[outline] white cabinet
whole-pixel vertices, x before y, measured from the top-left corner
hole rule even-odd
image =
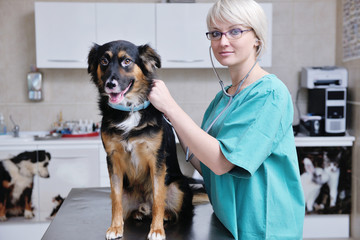
[[[103,187],[110,187],[110,181],[109,176],[107,163],[106,158],[107,160],[107,155],[104,148],[102,144],[99,147],[99,168],[100,182],[100,186]]]
[[[41,178],[35,174],[32,196],[32,205],[34,208],[33,212],[35,216],[33,219],[26,219],[22,216],[18,217],[9,217],[7,221],[0,223],[0,239],[15,239],[23,239],[36,240],[41,238],[50,222],[49,217],[55,205],[52,201],[54,197],[60,194],[64,199],[72,188],[96,187],[107,185],[106,178],[106,157],[100,139],[75,140],[69,139],[49,141],[44,141],[24,140],[20,139],[8,139],[4,140],[0,139],[0,160],[9,159],[25,151],[45,150],[51,154],[51,159],[48,168],[50,178]],[[99,170],[101,162],[105,162],[103,173]],[[101,174],[103,179],[103,185],[100,181]]]
[[[157,33],[156,40],[157,40],[156,47],[158,52],[161,56],[163,68],[211,68],[211,64],[209,52],[210,41],[206,37],[205,33],[208,31],[206,23],[206,18],[209,10],[214,3],[195,4],[156,4],[156,29]],[[261,3],[268,21],[268,37],[267,48],[263,53],[259,65],[265,67],[271,67],[272,41],[272,3]],[[216,67],[223,67],[217,61],[213,58],[214,63]]]
[[[51,160],[48,167],[50,178],[38,178],[38,186],[40,220],[47,220],[49,217],[54,207],[53,198],[59,195],[65,199],[72,188],[99,187],[99,149],[98,145],[80,145],[72,146],[66,145],[62,146],[46,145],[39,145],[38,148],[45,150],[51,154]]]
[[[103,44],[107,42],[121,39],[130,41],[138,45],[149,43],[155,49],[155,4],[143,4],[93,3],[35,2],[35,9],[36,41],[36,51],[37,67],[42,68],[87,68],[87,57],[93,43]]]
[[[137,45],[149,44],[155,49],[155,4],[139,3],[96,3],[96,25],[97,37],[96,42],[101,45],[107,42],[118,40],[126,40],[132,42]]]
[[[351,156],[352,148],[355,137],[347,135],[339,137],[337,136],[326,136],[312,137],[299,133],[295,138],[301,175],[305,171],[303,161],[305,157],[317,163],[318,174],[331,174],[332,184],[336,181],[336,167],[340,174],[337,178],[338,182],[337,187],[337,198],[335,206],[330,205],[331,196],[329,192],[330,190],[329,186],[330,182],[322,184],[318,194],[317,200],[321,204],[315,204],[312,212],[306,214],[304,221],[303,238],[320,238],[324,239],[335,238],[348,238],[350,235],[350,220],[351,196],[349,189],[351,189]],[[331,172],[327,172],[324,168],[318,167],[325,166],[324,155],[325,151],[328,157],[331,152],[336,155],[340,154],[340,158],[336,160],[336,157],[329,157],[328,161],[335,163]],[[304,193],[310,190],[314,188],[314,182],[307,184],[303,182]]]
[[[64,198],[66,197],[72,188],[96,187],[100,187],[100,172],[99,170],[100,164],[99,160],[102,148],[100,144],[93,143],[91,144],[53,144],[55,143],[49,144],[44,143],[38,144],[35,142],[32,144],[28,144],[13,146],[0,146],[0,159],[9,159],[25,151],[29,151],[44,150],[52,155],[48,166],[49,178],[42,178],[37,175],[34,176],[34,183],[32,197],[32,204],[34,207],[35,218],[31,221],[47,221],[54,207],[53,198],[59,195]]]
[[[209,50],[210,42],[206,37],[205,33],[207,32],[206,18],[208,11],[213,4],[156,4],[157,41],[156,48],[162,59],[162,66],[165,68],[206,68],[211,66],[209,55]]]
[[[87,56],[92,43],[96,41],[95,26],[95,3],[68,3],[46,2],[35,2],[36,45],[37,67],[42,68],[87,68]]]
[[[207,28],[206,21],[206,16],[213,3],[168,4],[162,3],[115,3],[49,2],[35,2],[36,44],[37,68],[87,68],[87,56],[93,43],[103,44],[107,42],[121,39],[131,41],[137,45],[150,44],[161,56],[163,68],[212,68],[209,53],[210,42],[206,37]],[[264,9],[268,19],[268,42],[266,50],[259,65],[266,67],[271,67],[272,23],[272,3],[262,3],[261,5]],[[215,67],[221,67],[221,65],[214,59]]]

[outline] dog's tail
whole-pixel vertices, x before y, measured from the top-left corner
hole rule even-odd
[[[210,202],[209,199],[208,195],[204,186],[204,184],[203,180],[191,178],[188,178],[189,182],[193,195],[192,203],[194,206],[197,205],[206,204]]]

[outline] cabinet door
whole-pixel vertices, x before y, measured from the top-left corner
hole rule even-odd
[[[108,170],[107,161],[106,162],[107,155],[103,146],[102,144],[100,147],[99,145],[99,164],[100,186],[103,187],[110,187],[110,182]]]
[[[199,68],[210,67],[209,50],[210,42],[206,37],[205,33],[207,32],[206,18],[208,11],[213,4],[157,4],[156,9],[157,17],[156,21],[157,41],[156,47],[158,52],[161,56],[163,68]]]
[[[42,68],[87,68],[87,58],[90,47],[95,40],[95,3],[69,3],[47,2],[35,2],[36,48],[37,67]]]
[[[102,45],[104,43],[116,40],[126,40],[138,45],[150,44],[155,49],[155,4],[127,3],[96,3],[96,13],[97,17],[96,21],[97,37],[97,43]]]
[[[205,33],[208,31],[206,23],[206,19],[208,11],[213,4],[202,4],[157,4],[156,6],[157,20],[156,18],[157,42],[156,47],[162,59],[162,67],[167,68],[212,68],[209,52],[210,42],[206,37]],[[259,64],[264,67],[271,67],[272,45],[272,3],[261,3],[268,21],[268,37],[267,48],[262,54]],[[222,67],[213,56],[215,67]]]
[[[99,150],[98,145],[55,146],[53,145],[43,145],[38,148],[45,150],[51,154],[51,160],[48,167],[50,176],[49,179],[39,178],[40,220],[47,220],[55,206],[52,200],[58,195],[64,198],[66,197],[72,188],[99,187],[100,185],[99,172]]]

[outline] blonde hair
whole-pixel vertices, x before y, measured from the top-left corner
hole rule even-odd
[[[265,49],[267,41],[267,21],[266,16],[263,9],[258,3],[253,0],[219,0],[210,9],[207,16],[207,26],[209,30],[212,25],[216,26],[218,22],[228,22],[232,24],[238,24],[253,29],[256,36],[260,41],[260,44],[258,48],[257,55],[258,55],[261,49]]]

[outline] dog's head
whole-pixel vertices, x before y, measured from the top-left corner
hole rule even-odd
[[[109,103],[127,106],[137,105],[143,103],[146,99],[151,87],[153,77],[156,69],[161,67],[160,56],[148,45],[137,46],[129,42],[121,40],[107,43],[101,46],[95,44],[90,51],[88,58],[88,73],[92,76],[92,80],[98,88],[100,95],[108,98]]]
[[[41,177],[45,178],[49,178],[50,177],[48,169],[49,162],[51,158],[51,157],[50,153],[43,151],[35,151],[31,152],[25,151],[27,152],[23,152],[11,159],[19,168],[20,169],[20,173],[25,176],[33,176],[37,174]]]

